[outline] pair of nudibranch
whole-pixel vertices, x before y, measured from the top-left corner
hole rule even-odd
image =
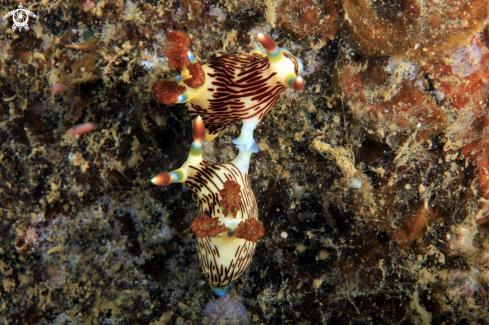
[[[193,126],[193,141],[187,161],[177,170],[156,175],[152,180],[153,184],[165,186],[177,182],[183,183],[197,203],[198,213],[189,227],[195,233],[201,267],[211,286],[218,295],[225,295],[229,284],[240,276],[250,263],[255,251],[257,240],[264,235],[264,227],[258,220],[258,209],[255,197],[248,181],[248,172],[251,154],[259,150],[253,137],[254,128],[276,102],[283,91],[288,87],[301,91],[304,86],[304,79],[298,75],[302,70],[301,62],[286,50],[278,48],[277,44],[269,37],[260,33],[257,38],[267,51],[265,56],[258,48],[247,54],[236,54],[215,58],[202,65],[197,62],[189,50],[190,40],[183,32],[175,31],[167,34],[167,48],[164,52],[169,60],[169,66],[179,69],[182,73],[177,78],[177,83],[164,81],[156,86],[156,99],[163,104],[186,103],[187,110],[194,119]],[[238,156],[231,163],[221,164],[214,164],[207,161],[202,157],[203,144],[213,140],[221,130],[242,120],[243,124],[240,136],[233,141],[239,150]]]

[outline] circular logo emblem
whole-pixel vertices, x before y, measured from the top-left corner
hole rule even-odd
[[[11,29],[15,31],[18,27],[20,31],[23,27],[26,31],[29,30],[28,21],[28,17],[30,16],[36,18],[38,17],[35,14],[28,10],[24,9],[22,4],[18,4],[18,9],[14,10],[13,10],[8,13],[2,18],[6,18],[12,16],[13,20],[13,25]]]

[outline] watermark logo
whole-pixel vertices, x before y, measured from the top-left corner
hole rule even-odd
[[[37,16],[32,12],[23,8],[23,5],[19,3],[18,8],[18,9],[10,11],[4,17],[3,15],[3,19],[7,18],[11,16],[13,17],[13,21],[12,30],[14,30],[15,31],[18,27],[20,31],[24,27],[26,31],[29,30],[28,21],[29,16],[34,17],[32,18],[37,18]]]

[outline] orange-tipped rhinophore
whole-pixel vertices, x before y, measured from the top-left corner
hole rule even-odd
[[[305,82],[303,78],[299,76],[292,82],[293,87],[296,91],[300,91],[304,88]]]
[[[174,178],[170,173],[163,172],[155,176],[151,179],[151,182],[156,185],[163,186],[167,186],[173,182]]]
[[[273,53],[277,51],[277,45],[275,41],[268,36],[261,33],[260,32],[257,36],[260,42],[269,53]]]
[[[198,143],[201,144],[202,144],[205,138],[205,126],[203,120],[199,114],[194,121],[193,130],[193,140]]]

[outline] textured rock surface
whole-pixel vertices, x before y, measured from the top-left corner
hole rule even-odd
[[[0,324],[200,324],[208,302],[216,298],[201,273],[190,225],[196,210],[191,196],[178,185],[162,188],[151,185],[150,178],[161,171],[178,168],[187,156],[191,140],[191,122],[182,105],[165,106],[155,101],[155,83],[173,77],[163,53],[166,33],[171,30],[183,30],[192,40],[192,52],[202,62],[219,55],[246,52],[259,46],[255,34],[263,31],[304,61],[306,86],[302,92],[287,91],[254,132],[261,152],[252,156],[250,178],[265,231],[248,271],[230,289],[251,314],[251,324],[458,323],[488,323],[489,251],[489,160],[488,69],[489,31],[482,23],[487,17],[487,2],[472,1],[473,6],[454,13],[433,0],[426,10],[452,16],[454,33],[432,27],[435,23],[408,6],[418,1],[377,1],[377,7],[354,13],[366,15],[361,26],[351,25],[351,4],[361,5],[367,1],[330,2],[335,6],[316,8],[316,1],[305,2],[303,27],[334,23],[323,36],[317,30],[304,37],[303,30],[290,28],[302,16],[291,13],[285,1],[107,1],[48,1],[24,4],[40,18],[29,18],[29,31],[11,31],[11,17],[0,22]],[[231,127],[205,148],[205,158],[222,164],[238,154],[231,141],[238,134],[238,127]],[[371,12],[399,25],[413,21],[415,30],[386,29]],[[71,128],[85,122],[93,122],[96,128],[88,134],[71,136]],[[18,2],[5,1],[0,8],[0,16],[17,8]],[[386,10],[398,4],[402,9],[398,21]],[[384,36],[378,43],[366,37],[370,35]],[[427,40],[414,51],[418,36]],[[327,12],[329,16],[320,17],[313,12]],[[389,42],[395,35],[398,43]]]
[[[248,324],[251,320],[250,314],[246,310],[246,308],[233,297],[229,295],[225,297],[221,297],[217,300],[211,301],[206,305],[204,312],[204,316],[202,320],[202,324],[208,325],[215,324],[232,324],[243,325]]]

